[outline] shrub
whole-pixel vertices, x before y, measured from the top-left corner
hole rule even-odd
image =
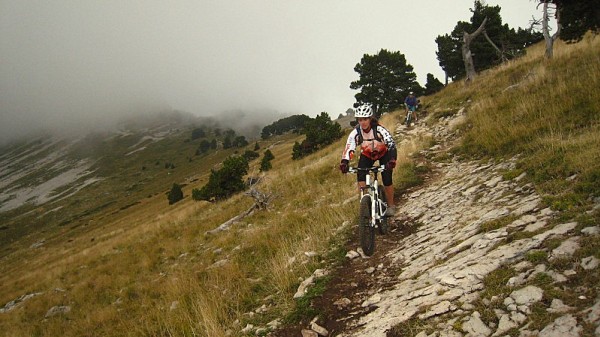
[[[272,153],[269,149],[267,149],[264,154],[263,158],[261,161],[260,170],[261,172],[270,170],[272,167],[271,160],[274,159],[274,155]]]
[[[257,152],[250,150],[246,150],[244,154],[242,155],[248,160],[246,161],[250,161],[259,157],[260,156]]]
[[[299,159],[320,149],[325,146],[330,144],[342,137],[343,133],[341,126],[337,123],[332,121],[326,112],[322,112],[320,115],[313,119],[311,119],[305,122],[305,127],[303,132],[306,134],[306,139],[301,143],[296,142],[293,147],[292,159]]]
[[[183,192],[180,185],[174,183],[171,190],[168,195],[169,205],[171,205],[183,199]]]
[[[247,172],[249,167],[247,158],[240,156],[230,156],[224,161],[221,169],[217,170],[211,170],[208,183],[200,189],[193,189],[192,194],[192,198],[195,200],[204,200],[208,201],[225,199],[237,192],[242,191],[245,187],[243,177]]]

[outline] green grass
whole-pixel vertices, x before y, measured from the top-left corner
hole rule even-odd
[[[506,227],[508,225],[513,222],[517,219],[517,217],[512,215],[508,215],[508,216],[503,217],[483,223],[480,226],[482,232],[488,232],[502,228]]]
[[[284,319],[284,323],[289,324],[295,324],[305,320],[309,320],[320,314],[320,311],[311,305],[313,299],[323,294],[327,288],[327,284],[332,279],[329,275],[315,280],[313,285],[309,287],[307,293],[303,296],[295,300],[295,307]]]
[[[507,297],[512,291],[512,287],[508,286],[507,285],[508,280],[517,274],[513,268],[507,266],[503,266],[487,274],[483,280],[485,288],[481,293],[480,298],[473,303],[476,309],[481,315],[481,319],[487,324],[493,322],[497,324],[498,323],[498,319],[493,309],[497,309],[503,308],[503,299]],[[496,298],[496,301],[492,301],[492,298]],[[485,304],[484,299],[490,302],[486,303]]]
[[[436,330],[428,323],[417,318],[413,316],[413,318],[407,320],[392,327],[386,336],[392,337],[415,336],[420,332],[424,331],[428,334],[430,334]]]
[[[424,184],[424,175],[430,170],[425,166],[418,166],[412,162],[404,163],[399,165],[395,172],[394,179],[394,184],[397,193]]]
[[[600,158],[600,89],[600,63],[598,42],[590,39],[575,47],[578,51],[566,57],[556,57],[553,61],[544,63],[535,58],[530,58],[517,66],[504,68],[500,73],[493,73],[494,78],[482,78],[477,95],[487,92],[488,98],[482,98],[470,111],[467,118],[468,127],[460,149],[462,153],[474,157],[488,156],[495,157],[511,157],[518,154],[524,154],[519,161],[519,170],[526,171],[541,192],[552,194],[551,198],[560,198],[551,202],[552,206],[561,211],[583,204],[589,195],[600,195],[600,165],[595,158]],[[504,87],[503,78],[528,67],[534,74],[531,80],[524,81],[518,90],[509,91],[502,95],[497,95],[487,86]],[[565,183],[565,178],[576,175],[574,181]]]
[[[542,250],[532,250],[528,252],[527,252],[525,256],[525,260],[530,262],[535,265],[542,263],[546,263],[548,258],[548,254],[546,251]]]

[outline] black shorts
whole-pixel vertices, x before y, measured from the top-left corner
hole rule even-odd
[[[358,168],[368,168],[372,167],[375,161],[365,156],[361,155],[358,162]],[[382,181],[384,186],[390,186],[393,184],[392,179],[392,170],[385,170],[381,173]],[[388,161],[392,159],[390,152],[388,151],[384,156],[379,159],[379,164],[385,166]],[[358,182],[365,182],[366,178],[367,172],[363,171],[359,171],[357,174],[357,178]]]

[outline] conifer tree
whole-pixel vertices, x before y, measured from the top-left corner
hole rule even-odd
[[[265,152],[263,157],[261,161],[260,170],[261,172],[270,170],[272,167],[271,160],[275,159],[274,158],[274,156],[272,153],[268,148]]]
[[[183,199],[183,192],[180,185],[174,183],[168,195],[169,205],[171,205]]]
[[[395,110],[399,108],[403,105],[404,99],[408,94],[411,91],[418,95],[422,92],[422,88],[416,80],[416,75],[413,70],[413,66],[407,63],[405,56],[398,51],[392,52],[385,49],[381,49],[378,54],[374,55],[365,54],[354,69],[359,75],[359,80],[351,82],[350,88],[356,90],[361,90],[355,96],[357,102],[356,106],[366,103],[373,106],[377,117],[383,113]]]

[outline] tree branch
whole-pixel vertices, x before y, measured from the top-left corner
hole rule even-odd
[[[488,19],[487,16],[478,28],[476,31],[470,34],[466,32],[464,32],[464,41],[469,44],[470,44],[472,40],[476,37],[485,29],[485,25]]]
[[[257,209],[262,210],[267,209],[270,200],[273,194],[266,194],[259,191],[253,188],[244,194],[251,196],[255,201],[253,205],[245,211],[223,223],[214,229],[209,231],[205,232],[205,235],[215,234],[222,231],[228,230],[230,226],[246,217],[250,215]]]
[[[507,59],[504,54],[496,45],[491,39],[488,35],[486,30],[484,28],[483,33],[483,34],[486,39],[493,47],[499,55],[501,57],[502,61],[503,62],[507,61]]]

